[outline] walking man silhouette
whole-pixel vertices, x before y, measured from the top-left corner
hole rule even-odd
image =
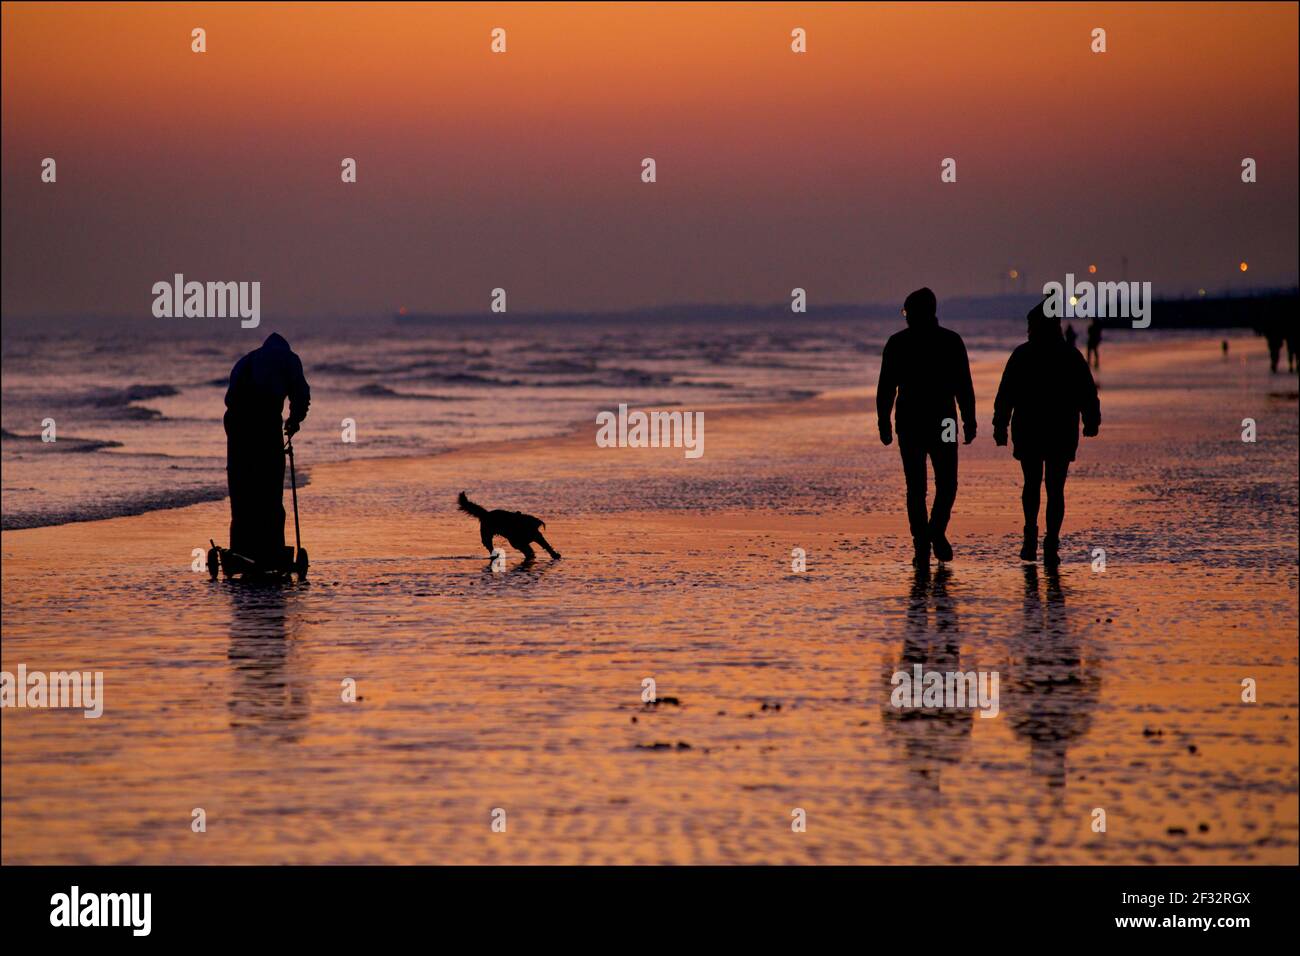
[[[1025,561],[1036,561],[1040,487],[1045,483],[1047,491],[1046,530],[1043,539],[1043,563],[1049,568],[1059,564],[1059,535],[1065,513],[1064,490],[1070,462],[1074,461],[1079,441],[1079,424],[1082,417],[1084,437],[1097,436],[1100,425],[1100,409],[1097,389],[1086,359],[1074,348],[1065,345],[1059,319],[1047,316],[1041,303],[1028,313],[1028,341],[1015,349],[1007,361],[994,404],[994,442],[999,446],[1007,445],[1009,425],[1014,457],[1021,462],[1024,483],[1022,495],[1024,537],[1020,557]]]
[[[271,333],[262,345],[239,360],[231,370],[224,420],[228,449],[227,475],[231,504],[230,550],[254,561],[261,568],[276,569],[288,562],[285,554],[283,492],[285,465],[285,435],[291,438],[308,412],[310,392],[300,359],[278,333]],[[282,423],[281,417],[286,397],[290,407],[289,418]]]
[[[957,490],[958,460],[956,429],[959,408],[965,444],[971,444],[976,434],[975,398],[966,349],[960,334],[938,325],[936,296],[929,288],[922,288],[908,295],[902,311],[908,327],[892,335],[885,345],[876,396],[878,424],[882,444],[890,445],[896,429],[907,489],[907,510],[914,551],[913,564],[918,567],[928,566],[931,547],[939,562],[951,561],[954,555],[946,534]],[[927,516],[927,457],[934,467],[935,489],[932,506]],[[891,409],[895,415],[894,427],[890,421]]]

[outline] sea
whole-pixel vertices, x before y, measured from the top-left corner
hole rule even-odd
[[[265,321],[251,330],[233,320],[86,318],[28,319],[4,317],[2,332],[3,413],[0,417],[3,529],[17,529],[130,515],[225,497],[224,397],[233,364],[274,330],[284,334],[303,362],[312,392],[311,412],[295,442],[299,484],[309,482],[312,464],[362,457],[426,456],[476,443],[559,435],[594,421],[597,412],[620,405],[700,408],[809,398],[825,391],[874,385],[885,340],[904,323],[901,317],[746,314],[730,306],[710,318],[707,307],[686,313],[521,317],[495,316],[412,319],[398,316]],[[1010,315],[956,320],[972,361],[1005,355],[1024,338],[1024,319]],[[1149,329],[1111,334],[1182,337],[1193,333]]]

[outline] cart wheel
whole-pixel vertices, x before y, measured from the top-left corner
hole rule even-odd
[[[207,553],[206,565],[211,580],[216,580],[219,572],[220,563],[219,562],[219,551],[214,545]]]
[[[297,554],[294,564],[294,569],[299,581],[306,581],[308,570],[308,555],[305,549],[299,548]]]

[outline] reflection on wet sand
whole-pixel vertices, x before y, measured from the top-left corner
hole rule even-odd
[[[230,643],[228,653],[232,679],[228,704],[231,728],[241,744],[296,743],[303,729],[303,722],[311,710],[306,678],[297,648],[302,622],[298,609],[298,594],[293,588],[275,584],[236,583],[227,585],[231,602]]]
[[[182,555],[228,519],[225,504],[5,534],[4,666],[104,669],[106,710],[102,721],[23,709],[4,715],[0,854],[7,863],[784,864],[1296,864],[1295,528],[1277,520],[1295,498],[1296,407],[1278,408],[1281,442],[1225,443],[1206,406],[1242,418],[1257,400],[1211,356],[1134,343],[1125,402],[1111,398],[1108,465],[1085,464],[1070,481],[1081,508],[1059,578],[1014,561],[1019,514],[1002,453],[964,452],[960,560],[913,580],[893,453],[851,458],[842,451],[861,439],[860,398],[826,399],[756,416],[735,414],[686,482],[677,456],[597,456],[589,436],[478,452],[317,469],[309,513],[316,582],[283,591],[240,590],[159,564],[159,554]],[[485,475],[484,496],[551,515],[564,559],[491,571],[449,498],[471,472]],[[887,667],[950,668],[959,658],[962,671],[998,671],[999,715],[891,713]],[[649,675],[681,705],[644,708],[640,680]],[[1109,545],[1110,569],[1093,574],[1084,557],[1093,543]],[[1204,404],[1189,404],[1180,390],[1205,368]],[[488,811],[509,810],[509,838],[489,832]],[[190,811],[207,808],[211,839],[190,832]],[[1241,677],[1260,680],[1261,703],[1240,702]],[[363,682],[356,706],[337,697],[347,675]],[[787,571],[795,544],[813,558],[804,574]],[[807,832],[790,832],[792,807],[807,810]],[[1110,832],[1093,832],[1091,812],[1104,807]],[[1120,348],[1106,373],[1120,392]],[[1189,468],[1208,447],[1220,456]]]
[[[941,799],[942,771],[946,768],[956,768],[969,748],[974,709],[941,707],[895,708],[890,700],[894,689],[893,677],[898,671],[911,673],[916,664],[924,671],[962,672],[960,656],[961,635],[956,604],[948,589],[951,572],[945,565],[932,574],[927,567],[916,569],[909,594],[902,645],[897,663],[886,662],[883,675],[882,718],[888,736],[902,745],[916,802],[935,806]]]
[[[1041,582],[1037,565],[1024,566],[1023,629],[1009,638],[1008,665],[1002,679],[1004,713],[1015,735],[1030,744],[1030,773],[1060,800],[1066,783],[1066,757],[1069,746],[1087,734],[1101,691],[1101,672],[1091,655],[1084,655],[1079,627],[1073,622],[1066,601],[1067,591],[1055,569],[1042,572],[1047,581]]]
[[[537,580],[557,566],[558,562],[551,559],[536,559],[532,560],[523,560],[516,564],[509,566],[505,573],[523,580]],[[486,569],[488,574],[500,574],[504,572],[492,572],[490,561]]]
[[[998,709],[1017,739],[1029,744],[1029,770],[1037,791],[1045,793],[1054,806],[1064,797],[1068,748],[1087,733],[1100,696],[1101,676],[1094,654],[1085,653],[1082,637],[1084,621],[1074,621],[1066,603],[1067,592],[1057,571],[1024,566],[1023,614],[1006,637],[1007,658],[1000,668]],[[941,801],[944,770],[954,771],[970,751],[975,705],[899,707],[892,701],[896,674],[916,672],[968,673],[979,669],[961,656],[963,636],[957,600],[951,590],[952,572],[944,565],[935,570],[917,569],[909,590],[901,647],[897,658],[887,660],[882,670],[882,718],[887,736],[902,746],[909,775],[909,793],[917,804],[935,806]]]

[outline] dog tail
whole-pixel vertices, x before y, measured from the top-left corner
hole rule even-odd
[[[460,510],[478,519],[482,520],[487,514],[487,510],[480,506],[469,500],[464,491],[459,494],[457,503]]]

